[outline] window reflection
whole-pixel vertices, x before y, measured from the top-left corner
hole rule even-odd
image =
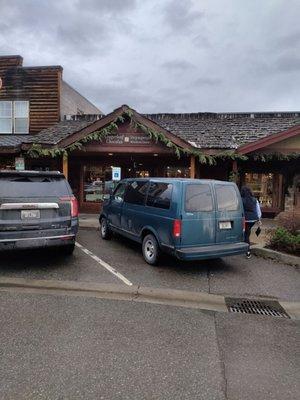
[[[272,207],[273,205],[274,181],[274,177],[272,173],[265,174],[261,173],[245,173],[245,183],[252,191],[254,195],[260,203],[262,207]]]
[[[112,168],[105,166],[84,166],[84,202],[99,202],[103,201],[103,196],[109,192],[113,186],[112,177]]]

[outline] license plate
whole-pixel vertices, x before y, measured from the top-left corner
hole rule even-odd
[[[219,222],[219,228],[222,229],[231,229],[232,225],[231,227],[231,221],[226,221],[222,222]]]
[[[21,218],[22,220],[33,219],[39,219],[40,217],[40,210],[21,210]]]

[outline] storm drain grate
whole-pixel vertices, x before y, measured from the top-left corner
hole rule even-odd
[[[229,311],[230,312],[248,314],[262,315],[269,316],[277,317],[290,318],[289,316],[277,301],[262,300],[264,301],[238,298],[225,298],[226,304]]]

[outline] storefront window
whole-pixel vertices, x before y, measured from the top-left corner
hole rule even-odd
[[[108,193],[113,186],[112,177],[112,168],[103,166],[84,166],[84,202],[99,202],[103,201],[103,196]]]
[[[0,170],[11,170],[15,169],[15,162],[14,158],[10,157],[0,157]]]
[[[245,183],[252,191],[254,195],[260,203],[262,207],[268,208],[273,206],[274,182],[274,177],[272,173],[265,174],[259,173],[245,173]]]
[[[167,166],[164,170],[164,176],[166,177],[185,178],[189,178],[190,176],[190,168],[186,167]]]

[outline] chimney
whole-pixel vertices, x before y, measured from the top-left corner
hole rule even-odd
[[[3,67],[7,68],[14,67],[19,67],[23,65],[23,58],[19,55],[9,55],[5,56],[0,56],[0,68]]]

